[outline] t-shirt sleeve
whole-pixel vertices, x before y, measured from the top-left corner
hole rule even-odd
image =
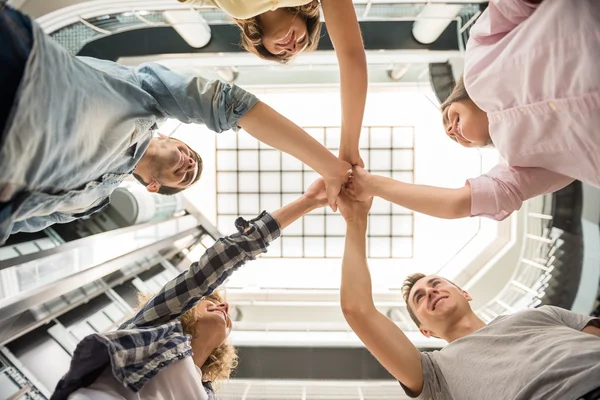
[[[444,377],[438,365],[432,352],[422,352],[421,355],[423,375],[423,389],[420,394],[416,394],[399,382],[406,394],[411,398],[419,400],[447,400],[452,398]]]
[[[548,313],[558,320],[558,322],[563,324],[573,329],[580,331],[584,329],[587,326],[591,324],[595,326],[600,327],[600,318],[597,318],[573,312],[559,307],[551,306],[544,306],[539,309]]]

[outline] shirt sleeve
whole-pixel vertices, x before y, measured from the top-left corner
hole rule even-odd
[[[521,208],[523,201],[536,196],[556,191],[573,182],[572,178],[541,168],[533,168],[511,167],[504,164],[496,166],[486,174],[468,180],[471,190],[471,216],[483,216],[500,221],[505,219],[514,211]]]
[[[185,123],[205,124],[210,130],[218,133],[232,129],[233,131],[239,131],[238,122],[258,101],[256,97],[235,85],[216,80],[210,81],[192,73],[176,73],[161,65],[152,63],[145,63],[136,68],[135,73],[142,88],[155,98],[157,110],[166,117],[176,119]]]
[[[180,316],[193,307],[204,296],[210,295],[219,286],[235,271],[246,262],[265,252],[270,242],[279,237],[280,233],[279,223],[267,212],[263,212],[259,218],[252,220],[250,226],[244,232],[221,238],[212,246],[208,248],[198,262],[194,262],[189,269],[169,282],[153,297],[130,319],[121,325],[120,329],[128,329],[158,325],[168,322]]]
[[[399,382],[408,397],[420,400],[444,400],[451,399],[452,397],[443,375],[436,362],[432,352],[422,352],[421,355],[423,379],[423,388],[420,394],[416,394],[407,388],[400,382]]]
[[[488,7],[480,17],[470,31],[470,37],[469,41],[477,43],[479,42],[484,43],[488,40],[497,41],[506,34],[510,32],[529,17],[536,9],[538,5],[525,0],[493,0],[489,2]]]
[[[559,307],[551,306],[544,306],[539,309],[546,312],[547,312],[555,318],[562,324],[573,329],[580,331],[590,324],[600,328],[600,318],[597,318],[573,312]]]

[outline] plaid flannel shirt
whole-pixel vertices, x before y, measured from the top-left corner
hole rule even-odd
[[[269,213],[264,212],[244,226],[237,224],[241,232],[219,239],[212,247],[208,248],[199,261],[192,264],[190,268],[168,283],[141,309],[115,331],[101,334],[91,334],[84,338],[77,346],[72,358],[69,371],[58,383],[51,400],[67,399],[71,393],[94,382],[109,364],[117,381],[136,393],[151,379],[174,362],[192,355],[190,336],[184,333],[179,317],[192,308],[204,297],[212,293],[229,276],[246,262],[265,252],[270,242],[278,238],[280,234],[279,224]],[[210,399],[215,398],[209,382],[205,386]]]

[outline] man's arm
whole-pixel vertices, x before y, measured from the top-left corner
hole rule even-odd
[[[320,179],[312,184],[303,196],[271,214],[264,212],[257,218],[249,222],[243,231],[217,240],[214,245],[208,248],[198,262],[194,262],[189,269],[169,282],[153,297],[130,319],[121,325],[120,329],[130,329],[136,327],[153,326],[173,320],[192,308],[202,297],[210,294],[219,286],[235,271],[247,262],[266,251],[269,243],[278,238],[282,229],[309,212],[327,204],[324,181]]]
[[[345,249],[342,264],[341,299],[341,305],[344,316],[350,326],[367,348],[391,374],[413,393],[418,394],[423,390],[423,377],[421,355],[418,350],[395,323],[377,310],[373,301],[371,279],[367,264],[366,251],[367,214],[370,207],[370,201],[366,208],[361,208],[342,194],[340,198],[340,210],[347,222]]]
[[[591,324],[585,327],[582,331],[583,332],[594,335],[600,338],[600,323],[597,319],[595,322],[596,322],[598,326],[591,325],[593,323],[591,322],[589,323]]]
[[[155,108],[160,114],[187,123],[205,124],[210,130],[218,133],[229,130],[237,131],[241,128],[260,141],[300,160],[325,178],[329,202],[333,210],[337,209],[335,201],[342,186],[347,180],[347,172],[352,166],[348,163],[340,160],[302,129],[267,105],[261,102],[252,94],[234,85],[215,80],[210,81],[191,73],[174,72],[163,66],[151,63],[146,63],[137,68],[135,72],[142,88],[157,101]]]
[[[352,0],[322,0],[321,2],[327,29],[337,56],[340,70],[340,83],[342,114],[340,153],[340,158],[354,165],[365,166],[359,155],[359,141],[367,95],[368,79],[366,55],[354,6]]]
[[[259,102],[239,120],[239,126],[258,140],[293,156],[309,166],[325,178],[329,203],[333,210],[338,210],[335,201],[342,186],[347,180],[348,172],[352,166],[348,163],[341,161],[322,145],[297,125],[264,103]]]

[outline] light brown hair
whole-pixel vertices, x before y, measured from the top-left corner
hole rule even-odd
[[[286,55],[275,55],[269,52],[263,45],[262,40],[263,32],[260,26],[260,15],[246,19],[233,19],[241,30],[241,46],[246,50],[265,60],[276,61],[285,64],[292,60],[294,56]],[[320,9],[318,0],[313,0],[304,5],[293,7],[285,7],[283,9],[304,19],[306,24],[308,39],[308,43],[303,51],[313,51],[317,48],[321,33]]]
[[[227,339],[212,352],[202,367],[202,380],[214,382],[228,379],[232,371],[238,366],[238,356],[234,347]],[[197,320],[197,315],[195,311],[195,306],[181,316],[180,319],[184,332],[195,338],[196,333],[195,328]],[[221,293],[215,291],[211,295],[203,297],[202,300],[209,300],[218,304],[222,303],[224,299]],[[154,295],[142,293],[138,293],[139,308],[143,307]]]
[[[456,83],[452,91],[446,100],[440,106],[442,114],[442,119],[445,128],[449,122],[447,116],[446,110],[452,103],[463,100],[470,100],[469,96],[464,85],[464,80],[462,76],[461,76]]]

